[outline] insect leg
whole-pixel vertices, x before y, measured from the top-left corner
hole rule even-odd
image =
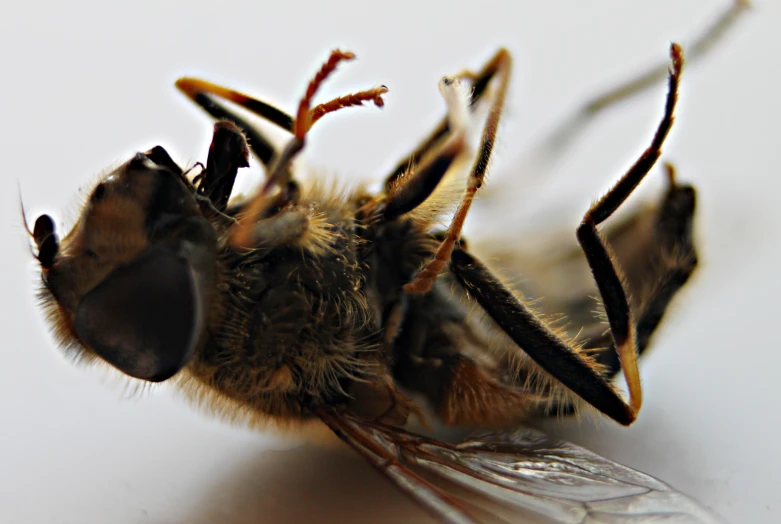
[[[653,223],[650,233],[644,234],[638,226],[624,233],[636,237],[631,243],[633,253],[629,254],[619,250],[615,252],[615,257],[622,267],[631,301],[630,306],[636,313],[636,339],[637,353],[641,355],[645,351],[669,304],[673,297],[689,279],[697,264],[697,258],[692,229],[696,198],[693,186],[677,183],[673,167],[667,164],[669,187],[658,209],[654,210]],[[612,350],[614,342],[610,333],[602,332],[589,340],[585,348],[609,348],[605,350],[590,351],[594,358],[605,367],[608,374],[613,376],[622,369],[616,351]]]
[[[291,124],[292,137],[280,154],[275,157],[269,175],[260,190],[248,203],[243,211],[244,215],[241,220],[232,230],[232,243],[236,246],[250,247],[255,243],[252,234],[253,225],[272,206],[280,204],[280,197],[274,198],[270,195],[272,189],[279,187],[282,199],[285,200],[285,192],[292,180],[289,168],[292,161],[303,148],[305,143],[305,138],[315,121],[328,113],[347,107],[359,105],[368,100],[381,107],[383,105],[382,96],[388,90],[384,86],[355,93],[344,97],[340,97],[315,107],[311,108],[312,101],[322,83],[333,73],[340,62],[354,59],[353,53],[333,50],[326,61],[307,86],[306,92],[300,101],[295,120]]]
[[[555,158],[602,112],[628,99],[640,95],[666,77],[668,67],[666,63],[653,67],[593,97],[585,103],[572,116],[561,123],[555,129],[536,149],[541,153],[541,157],[547,159]],[[749,0],[731,0],[729,7],[722,12],[714,22],[686,46],[688,63],[697,60],[711,49],[751,6]]]
[[[577,231],[577,238],[584,252],[600,292],[629,391],[631,408],[634,416],[642,405],[642,391],[637,364],[635,324],[631,314],[626,291],[623,286],[618,269],[605,243],[597,230],[597,226],[615,212],[642,180],[661,155],[661,148],[673,122],[673,115],[683,63],[682,51],[676,43],[671,46],[672,69],[669,75],[669,86],[664,116],[659,125],[651,145],[647,148],[638,160],[610,191],[591,207],[585,215]]]
[[[199,176],[198,194],[207,197],[217,211],[224,213],[228,203],[239,168],[248,166],[249,151],[247,142],[243,133],[234,123],[228,120],[223,120],[216,123],[205,169]]]
[[[628,425],[635,419],[634,414],[611,384],[600,371],[598,365],[586,355],[570,346],[551,329],[506,286],[473,256],[457,247],[453,253],[450,265],[452,272],[465,289],[508,336],[531,358],[544,370],[592,406],[622,424]]]
[[[428,199],[454,164],[467,150],[466,137],[468,116],[468,101],[459,80],[447,77],[440,82],[440,90],[446,102],[448,110],[449,127],[452,131],[449,139],[424,158],[414,171],[405,177],[400,176],[388,189],[382,217],[387,221],[391,221],[415,209]]]
[[[451,130],[449,118],[445,117],[429,136],[412,152],[398,163],[396,167],[386,178],[385,185],[386,191],[390,191],[396,183],[398,178],[408,172],[415,166],[420,163],[422,158],[429,155]],[[453,76],[454,79],[470,81],[472,86],[469,104],[473,109],[486,92],[488,86],[495,75],[499,72],[506,50],[500,49],[485,65],[477,74],[467,70]]]
[[[238,126],[246,134],[251,150],[267,169],[278,155],[278,151],[264,135],[236,113],[217,101],[215,97],[224,99],[237,105],[263,118],[287,131],[293,131],[293,117],[278,109],[266,103],[239,92],[222,87],[203,80],[192,78],[180,78],[176,83],[176,87],[213,117],[218,120],[229,120]]]
[[[294,136],[277,159],[266,182],[261,190],[261,195],[266,194],[274,186],[281,185],[286,181],[287,167],[293,159],[303,147],[306,136],[315,122],[328,113],[347,107],[362,105],[363,101],[373,101],[379,108],[384,105],[382,95],[387,92],[387,88],[383,86],[358,92],[342,97],[338,97],[330,101],[311,108],[313,98],[324,81],[333,73],[340,62],[354,59],[355,55],[350,52],[343,52],[337,49],[331,52],[330,56],[310,82],[303,97],[301,98],[292,130]]]
[[[381,96],[389,90],[384,86],[380,86],[371,89],[359,91],[351,94],[337,97],[325,103],[320,104],[311,110],[311,125],[327,114],[347,107],[361,106],[366,101],[372,101],[377,107],[384,107],[384,102]]]
[[[450,262],[451,270],[467,291],[510,338],[543,369],[584,400],[619,423],[627,425],[634,421],[643,401],[636,358],[636,329],[626,293],[612,256],[601,239],[596,226],[608,218],[637,186],[660,156],[662,144],[671,127],[683,61],[682,50],[674,43],[671,48],[672,68],[669,74],[669,87],[664,114],[651,145],[612,189],[587,212],[577,232],[577,236],[593,274],[603,300],[621,365],[629,388],[629,405],[625,402],[609,382],[600,365],[584,352],[569,345],[528,308],[484,266],[472,256],[459,248],[454,251]]]
[[[500,77],[499,85],[488,116],[484,125],[478,154],[468,179],[465,193],[447,231],[446,237],[437,250],[434,257],[418,272],[413,281],[404,286],[404,290],[408,293],[427,293],[448,262],[456,242],[460,237],[464,222],[477,191],[482,185],[491,156],[508,86],[511,66],[511,56],[506,50],[501,50],[495,57],[497,71]]]

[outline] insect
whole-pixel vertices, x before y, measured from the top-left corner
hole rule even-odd
[[[460,231],[487,171],[508,87],[511,57],[501,49],[479,71],[444,78],[439,85],[448,110],[446,120],[388,176],[381,194],[355,190],[340,193],[297,183],[292,166],[318,120],[333,112],[370,102],[382,107],[386,87],[376,87],[313,105],[318,88],[351,53],[334,51],[309,84],[294,117],[252,97],[198,79],[179,79],[178,89],[217,119],[206,165],[183,171],[160,145],[138,154],[103,178],[93,190],[76,225],[60,241],[51,216],[40,215],[31,231],[42,272],[42,300],[59,342],[79,359],[104,361],[130,377],[151,382],[173,380],[198,399],[234,416],[288,422],[318,419],[421,504],[447,522],[471,522],[482,515],[419,474],[421,469],[465,485],[499,501],[558,519],[612,513],[653,515],[681,499],[661,483],[615,467],[608,487],[599,477],[610,468],[582,449],[552,443],[533,432],[507,431],[530,417],[576,412],[588,405],[624,426],[633,423],[643,402],[636,356],[644,352],[670,301],[695,270],[697,258],[692,232],[696,193],[668,168],[669,186],[655,208],[637,211],[622,227],[604,234],[597,228],[620,207],[656,163],[672,123],[684,60],[682,48],[673,44],[664,112],[649,146],[614,187],[585,213],[576,235],[597,285],[609,325],[608,332],[578,301],[562,304],[563,312],[583,325],[586,337],[574,338],[541,315],[471,252]],[[427,417],[424,408],[449,426],[499,428],[456,447],[403,430],[408,420]],[[245,200],[231,199],[235,178],[252,153],[267,167],[268,176],[255,195]],[[229,101],[292,133],[292,139],[280,150],[222,101]],[[478,151],[472,156],[467,136],[474,111],[487,109]],[[434,225],[451,210],[453,188],[461,190],[447,230],[437,231]],[[626,401],[611,381],[618,372],[625,376],[629,395]],[[573,490],[573,480],[584,483],[583,490]],[[466,164],[466,182],[457,176]],[[629,497],[633,507],[620,506]]]

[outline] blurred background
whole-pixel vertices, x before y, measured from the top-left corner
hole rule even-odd
[[[551,230],[571,233],[592,199],[606,190],[648,144],[663,109],[665,83],[599,117],[553,164],[535,162],[534,147],[593,94],[666,59],[670,40],[687,44],[729,6],[729,0],[482,2],[350,2],[333,0],[310,7],[282,2],[15,3],[0,20],[3,80],[0,84],[0,136],[5,190],[0,194],[4,346],[0,353],[0,521],[37,523],[388,522],[429,522],[428,517],[351,453],[302,445],[295,437],[254,432],[205,417],[167,386],[134,393],[105,371],[73,366],[56,348],[34,299],[38,275],[21,222],[17,185],[21,190],[29,221],[49,212],[64,232],[74,220],[85,191],[101,171],[159,143],[183,164],[205,161],[212,123],[172,88],[176,77],[193,74],[249,92],[292,112],[309,79],[334,46],[354,51],[359,59],[343,66],[322,90],[321,99],[380,84],[389,86],[385,109],[352,109],[325,119],[315,127],[299,165],[304,170],[349,181],[379,181],[439,119],[445,109],[436,85],[440,76],[479,66],[503,45],[515,56],[512,84],[485,198],[469,219],[469,236],[506,234],[504,242],[523,246]],[[781,264],[779,154],[781,142],[781,3],[757,0],[753,9],[708,54],[685,70],[677,121],[664,153],[699,190],[699,232],[702,265],[691,285],[677,298],[642,367],[646,407],[631,429],[592,419],[546,426],[546,430],[670,483],[733,522],[774,522],[781,519],[781,457],[778,453],[781,357],[777,347]],[[663,185],[658,169],[631,202],[653,197]],[[261,173],[255,165],[242,184],[249,188]]]

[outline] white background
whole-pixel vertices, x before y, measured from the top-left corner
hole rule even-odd
[[[183,163],[205,159],[211,124],[172,89],[177,76],[194,74],[257,94],[292,112],[307,81],[333,46],[353,50],[360,60],[344,66],[323,92],[323,98],[382,83],[390,88],[385,109],[352,109],[319,123],[310,139],[303,163],[352,180],[378,180],[437,121],[444,108],[436,87],[440,76],[480,64],[502,44],[516,57],[511,94],[489,186],[496,203],[479,208],[470,222],[470,234],[491,229],[490,218],[499,218],[508,243],[524,244],[523,231],[543,231],[542,217],[572,229],[592,198],[604,191],[647,144],[663,107],[664,85],[600,118],[551,170],[531,172],[521,168],[525,152],[585,97],[641,68],[665,60],[670,40],[686,42],[728,4],[726,0],[493,2],[329,2],[315,8],[294,3],[257,1],[231,7],[227,2],[137,2],[46,6],[20,2],[5,8],[0,23],[0,142],[3,187],[0,219],[3,307],[0,358],[0,522],[127,523],[296,522],[307,517],[322,522],[426,521],[427,517],[348,452],[297,447],[296,441],[233,428],[203,416],[166,387],[131,396],[105,372],[73,366],[55,347],[32,296],[37,275],[18,214],[17,182],[21,187],[29,219],[50,212],[60,224],[74,218],[81,189],[107,167],[159,142]],[[610,423],[560,424],[554,431],[601,454],[654,475],[691,494],[732,522],[781,521],[781,454],[778,450],[781,360],[778,342],[780,303],[781,135],[780,3],[757,0],[756,7],[708,57],[686,69],[678,118],[665,153],[700,190],[699,223],[702,265],[695,280],[678,299],[642,368],[647,401],[638,422],[627,430]],[[642,193],[650,195],[661,186],[658,170]]]

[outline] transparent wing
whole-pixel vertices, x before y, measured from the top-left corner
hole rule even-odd
[[[476,435],[461,444],[453,445],[427,438],[395,428],[371,423],[345,415],[322,411],[317,414],[343,440],[357,451],[396,485],[442,521],[452,523],[507,522],[537,522],[586,523],[644,523],[648,522],[713,523],[722,521],[692,499],[653,477],[613,462],[575,445],[554,439],[538,431],[524,428],[507,432],[489,432]]]

